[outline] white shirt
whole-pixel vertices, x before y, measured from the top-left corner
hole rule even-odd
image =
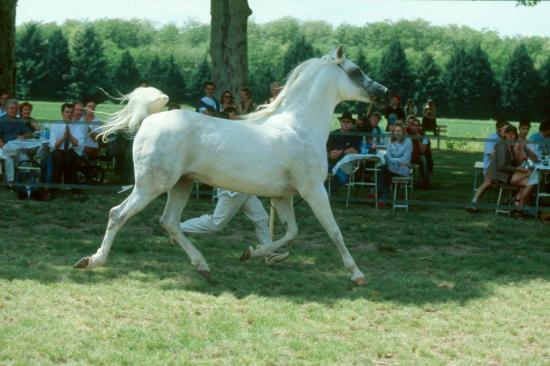
[[[75,150],[78,155],[82,155],[84,146],[85,137],[84,133],[85,131],[82,126],[72,122],[68,124],[70,133],[78,142],[78,146],[73,146],[71,142],[68,147]],[[49,145],[52,150],[55,150],[55,145],[58,140],[62,138],[65,132],[66,127],[67,123],[60,121],[62,122],[52,123],[50,130],[50,134]],[[59,150],[64,150],[64,144],[63,141],[59,147]]]
[[[99,146],[97,140],[93,139],[90,135],[94,130],[102,126],[102,124],[100,120],[96,118],[95,118],[90,122],[89,123],[85,122],[83,118],[79,121],[81,127],[83,128],[83,133],[85,137],[84,146],[85,147],[89,147],[98,148]],[[98,133],[101,131],[97,130],[94,132]]]
[[[212,98],[205,96],[200,99],[203,103],[208,105],[212,107],[215,111],[218,111],[218,107],[215,100]],[[207,109],[206,107],[199,107],[199,109],[198,109],[200,113],[204,113]]]

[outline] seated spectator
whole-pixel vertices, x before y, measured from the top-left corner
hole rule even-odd
[[[169,103],[167,107],[168,107],[168,111],[174,110],[178,110],[182,108],[181,107],[178,103]]]
[[[234,100],[233,94],[228,90],[227,90],[222,94],[221,105],[221,110],[225,112],[227,108],[233,108],[236,110],[238,109],[237,105]]]
[[[484,174],[486,174],[490,162],[492,158],[493,154],[495,150],[496,143],[503,137],[505,129],[510,125],[508,121],[502,120],[497,120],[495,127],[496,128],[496,132],[490,135],[485,143],[484,148],[483,162],[484,168]]]
[[[529,137],[528,142],[529,143],[528,147],[530,151],[534,152],[538,159],[541,159],[545,156],[550,156],[550,119],[544,119],[539,126],[539,131]]]
[[[387,147],[387,152],[385,157],[386,161],[385,165],[381,166],[381,170],[378,181],[378,189],[381,194],[381,202],[380,206],[384,207],[387,197],[388,189],[394,176],[400,176],[405,177],[410,176],[411,167],[412,147],[411,139],[407,136],[405,127],[401,124],[395,124],[392,129],[390,137],[390,141]]]
[[[434,103],[432,99],[429,99],[426,105],[423,110],[422,119],[422,129],[424,132],[431,131],[437,136],[437,127],[436,108]]]
[[[80,124],[79,122],[81,121],[84,111],[84,105],[82,101],[74,101],[73,104],[74,108],[72,117],[71,118],[73,122],[78,122],[75,124]]]
[[[420,174],[421,182],[420,187],[424,189],[431,189],[432,187],[433,163],[430,140],[421,129],[419,119],[412,115],[409,119],[407,131],[412,141],[412,145],[413,147],[411,161],[414,164],[418,164],[420,168]]]
[[[265,104],[270,103],[275,99],[282,89],[280,82],[276,81],[275,81],[271,83],[270,88],[271,96]]]
[[[216,115],[216,113],[221,111],[221,107],[219,102],[214,96],[216,89],[216,84],[212,82],[207,81],[204,86],[205,95],[198,101],[196,108],[197,112],[209,115]]]
[[[79,157],[82,153],[85,138],[84,129],[72,120],[74,113],[74,105],[69,103],[65,103],[61,106],[62,120],[63,121],[51,124],[50,139],[49,145],[52,150],[52,162],[53,168],[52,179],[53,183],[61,183],[64,175],[64,183],[74,184],[77,183],[76,177],[79,161]]]
[[[519,120],[518,137],[518,143],[514,145],[516,154],[517,162],[522,163],[529,158],[528,153],[528,149],[524,149],[527,144],[528,135],[531,125],[530,121],[525,118]],[[536,156],[534,153],[532,155]]]
[[[27,127],[33,132],[37,132],[41,130],[41,128],[37,120],[32,117],[31,114],[33,109],[33,105],[28,102],[24,102],[20,104],[19,108],[19,112],[20,116],[24,121]]]
[[[415,116],[417,115],[417,108],[412,98],[408,98],[404,110],[405,115],[408,116],[412,115]]]
[[[16,156],[8,155],[4,152],[4,145],[13,140],[32,138],[32,131],[27,127],[22,119],[18,117],[18,110],[19,104],[17,100],[12,99],[5,102],[6,114],[2,117],[0,117],[0,159],[4,160],[6,179],[11,184],[15,178],[15,160]]]
[[[80,121],[80,122],[84,124],[81,124],[85,138],[83,146],[83,151],[84,155],[90,158],[98,158],[100,150],[99,148],[99,144],[97,140],[97,136],[100,132],[99,129],[102,125],[101,121],[95,116],[95,112],[96,104],[94,100],[90,100],[86,102],[83,114],[83,116]]]
[[[227,118],[232,120],[236,120],[240,118],[238,118],[238,113],[236,108],[232,107],[228,107],[223,111],[227,114]]]
[[[251,113],[255,111],[257,107],[256,103],[252,100],[251,92],[249,88],[243,87],[240,91],[240,101],[238,104],[238,111],[240,115]]]
[[[515,210],[513,215],[517,217],[524,217],[523,208],[529,199],[533,184],[529,184],[529,176],[533,173],[529,169],[522,167],[517,158],[517,144],[518,132],[516,127],[510,125],[506,127],[502,140],[498,142],[495,148],[495,156],[491,161],[484,181],[475,194],[470,205],[466,208],[470,213],[478,212],[477,203],[481,198],[487,189],[494,183],[510,184],[518,189],[515,199]],[[532,152],[527,151],[527,147],[523,146],[526,154],[536,158]]]
[[[384,113],[383,113],[385,117],[387,122],[386,131],[390,131],[391,127],[399,120],[405,120],[405,114],[403,110],[400,106],[400,98],[398,95],[394,95],[391,99],[390,105],[384,109]]]
[[[342,158],[347,154],[352,153],[358,153],[361,141],[361,136],[345,135],[345,133],[352,132],[352,128],[355,121],[350,112],[344,111],[339,119],[340,123],[340,129],[332,131],[332,132],[329,136],[327,143],[327,148],[329,163],[329,171]],[[333,192],[346,183],[349,177],[346,173],[342,172],[340,174],[336,174],[335,184],[330,186]]]
[[[7,106],[5,105],[8,98],[8,94],[1,92],[0,93],[0,118],[6,115],[7,111],[6,112]]]
[[[379,124],[381,120],[382,116],[380,112],[373,112],[367,120],[365,115],[361,117],[361,122],[357,121],[355,130],[358,132],[363,132],[367,134],[367,141],[369,145],[379,145],[384,144],[384,133],[380,127]]]

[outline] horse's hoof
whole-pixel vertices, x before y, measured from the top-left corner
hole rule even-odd
[[[246,261],[251,258],[253,249],[251,248],[253,247],[248,247],[248,248],[244,250],[240,258],[241,263],[242,262]]]
[[[77,269],[83,269],[87,268],[91,261],[91,257],[87,256],[88,257],[84,257],[77,262],[73,267]]]
[[[365,278],[363,277],[358,277],[352,281],[354,285],[359,286],[366,286],[367,284],[367,282]]]
[[[210,271],[206,270],[197,270],[199,276],[203,279],[209,283],[212,283],[212,279]]]

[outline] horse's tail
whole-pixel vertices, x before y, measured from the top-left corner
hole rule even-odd
[[[112,114],[110,119],[105,125],[100,128],[99,136],[102,136],[104,142],[111,135],[121,130],[125,130],[129,132],[136,132],[145,118],[151,114],[161,111],[169,100],[168,96],[157,89],[152,87],[138,87],[129,94],[111,98],[118,100],[122,103],[127,102],[127,105],[121,110]]]

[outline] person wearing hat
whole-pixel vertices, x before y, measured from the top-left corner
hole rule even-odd
[[[354,153],[358,153],[360,148],[361,136],[351,135],[347,134],[353,131],[355,120],[350,112],[346,111],[339,117],[340,125],[340,129],[335,130],[330,133],[327,143],[327,148],[329,163],[329,172],[337,162],[347,154]],[[337,175],[336,176],[335,184],[331,185],[332,192],[346,183],[349,177],[346,175]]]

